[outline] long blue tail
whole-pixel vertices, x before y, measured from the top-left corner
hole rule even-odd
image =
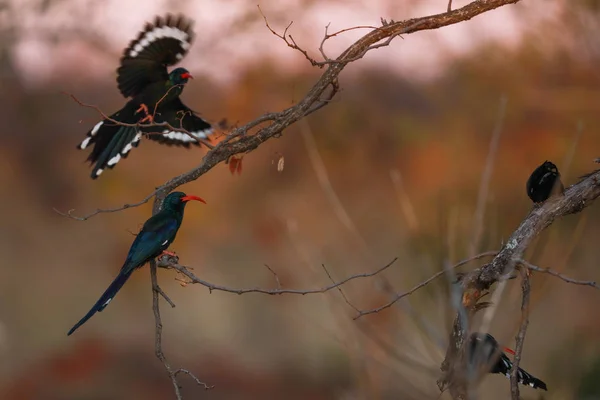
[[[67,335],[70,335],[88,320],[97,312],[101,312],[110,302],[125,283],[130,276],[133,271],[132,270],[128,272],[120,272],[104,293],[87,314],[76,324],[70,330]]]

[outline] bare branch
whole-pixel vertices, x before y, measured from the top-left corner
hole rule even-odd
[[[521,358],[521,354],[523,349],[525,337],[529,320],[529,301],[531,288],[529,278],[529,272],[526,268],[521,270],[522,282],[522,304],[521,308],[522,312],[521,322],[519,331],[516,337],[516,341],[515,354],[512,368],[510,374],[510,379],[512,400],[519,400],[518,374],[518,370]]]
[[[95,105],[85,103],[80,100],[73,94],[62,92],[64,94],[68,96],[81,106],[87,108],[93,109],[99,113],[102,118],[116,125],[139,128],[154,127],[162,127],[172,131],[183,133],[200,142],[210,149],[214,148],[213,144],[205,140],[197,137],[193,135],[188,131],[186,129],[174,127],[166,121],[158,123],[154,122],[144,123],[136,122],[138,123],[127,123],[113,119],[101,110],[101,108]],[[144,133],[147,135],[162,135],[162,133]],[[166,94],[155,104],[157,105],[168,95]],[[159,107],[155,107],[153,118],[156,116],[156,109]],[[172,86],[167,92],[173,89],[176,86]]]
[[[199,386],[203,386],[206,391],[215,387],[215,385],[209,385],[199,380],[193,373],[186,369],[181,368],[174,372],[174,376],[176,376],[180,373],[184,373],[188,375],[194,379]]]
[[[577,285],[588,286],[598,289],[600,289],[600,285],[594,281],[590,281],[576,280],[568,277],[563,274],[552,270],[548,268],[544,268],[536,266],[522,259],[518,259],[516,262],[530,270],[551,275],[557,277],[565,282]]]
[[[170,256],[165,255],[158,258],[158,266],[175,269],[189,279],[190,283],[199,284],[208,288],[210,292],[215,291],[220,291],[232,293],[240,295],[247,293],[258,293],[272,295],[292,294],[301,295],[324,293],[337,288],[355,279],[366,278],[374,276],[384,271],[397,261],[397,257],[387,264],[373,272],[352,275],[344,279],[318,289],[285,289],[279,288],[275,289],[247,288],[235,288],[214,284],[201,279],[191,272],[189,267],[184,266],[174,262]]]
[[[266,264],[265,265],[265,266],[273,275],[277,285],[278,290],[279,289],[281,289],[281,284],[278,276],[276,272],[270,267]]]
[[[166,294],[160,287],[161,286],[156,285],[154,288],[154,290],[158,292],[169,304],[172,308],[175,308],[176,306],[174,303]]]
[[[259,11],[264,20],[266,26],[272,34],[284,41],[287,46],[302,53],[305,57],[313,66],[317,66],[321,68],[325,66],[313,58],[309,56],[307,51],[299,47],[291,35],[288,36],[288,31],[293,23],[293,20],[289,23],[282,34],[277,33],[269,24],[266,15],[262,11],[260,5],[256,5]]]
[[[75,210],[73,209],[63,212],[55,208],[52,209],[59,214],[66,217],[80,221],[85,221],[94,216],[98,214],[105,213],[109,213],[118,212],[129,208],[133,208],[147,203],[159,190],[156,190],[150,194],[140,201],[136,203],[127,203],[120,207],[103,209],[98,208],[93,212],[83,216],[77,216],[72,214]]]
[[[461,280],[461,284],[464,291],[474,291],[478,293],[489,288],[493,284],[501,280],[502,276],[509,276],[533,239],[553,223],[557,219],[564,216],[577,213],[592,204],[595,199],[600,196],[600,171],[596,171],[577,183],[566,189],[563,195],[554,196],[538,207],[534,207],[509,238],[506,244],[491,262],[464,275]],[[458,354],[465,340],[464,336],[451,335],[446,357],[441,367],[446,376],[441,380],[450,382],[453,376],[457,375],[455,368],[460,368],[460,365],[454,364],[449,358],[453,354]],[[466,395],[462,389],[452,396],[456,399],[465,399]],[[454,320],[454,327],[461,325],[458,314]],[[595,282],[586,282],[588,286],[596,286]],[[556,276],[561,274],[541,271]]]
[[[465,21],[502,6],[519,2],[519,0],[475,0],[461,8],[445,13],[397,22],[382,20],[382,26],[375,28],[350,46],[334,60],[328,59],[322,47],[328,38],[359,27],[350,28],[331,34],[326,33],[319,49],[325,60],[321,62],[314,59],[298,46],[292,36],[288,34],[289,24],[283,34],[278,34],[269,26],[266,17],[262,14],[268,29],[292,48],[300,52],[314,65],[325,69],[320,78],[299,102],[279,112],[268,113],[240,127],[235,128],[215,147],[203,142],[210,149],[195,168],[171,179],[163,184],[138,204],[129,204],[117,209],[99,209],[87,216],[75,217],[68,213],[60,213],[75,219],[84,220],[101,213],[118,211],[146,203],[154,196],[153,216],[158,212],[166,195],[181,185],[194,181],[217,165],[239,154],[251,152],[268,140],[281,136],[286,128],[329,104],[339,90],[338,77],[348,64],[360,59],[371,50],[387,46],[399,35],[435,29]],[[587,178],[565,192],[564,200],[549,202],[531,213],[527,220],[534,226],[528,228],[537,234],[559,216],[580,211],[592,200],[600,195],[599,173]],[[492,262],[481,268],[466,274],[460,282],[463,287],[487,288],[501,276],[509,259],[520,258],[534,234],[527,235],[527,228],[522,233],[519,229]],[[252,292],[272,295],[281,294],[298,294],[323,293],[341,286],[351,280],[374,276],[391,266],[395,260],[374,272],[354,275],[320,289],[306,290],[281,289],[265,290],[256,288],[234,289],[206,282],[197,277],[184,266],[169,262],[167,266],[175,269],[195,283],[201,284],[209,289],[239,294]],[[193,377],[197,383],[210,388],[185,369],[173,370],[162,351],[162,324],[159,306],[159,290],[157,278],[157,263],[154,259],[150,264],[155,322],[155,354],[164,365],[172,381],[177,399],[182,399],[177,379],[178,373],[185,373]],[[389,303],[372,310],[360,311],[356,318],[383,310],[402,298],[425,286],[446,272],[441,271],[403,294],[399,294]],[[117,124],[136,127],[159,126],[178,132],[190,133],[165,123],[135,124],[130,125],[112,120],[97,107],[83,103],[71,95],[73,99],[82,106],[95,109],[106,119]],[[450,268],[455,268],[472,260],[487,256],[494,256],[496,252],[487,252],[462,261]],[[464,338],[462,331],[453,341],[460,347]],[[250,134],[249,132],[263,123],[268,123]]]
[[[341,295],[346,303],[348,305],[352,308],[357,312],[361,311],[349,301],[347,297],[343,291],[341,287],[337,287],[338,290]],[[324,264],[322,264],[322,267],[332,283],[335,284],[335,282],[331,275]]]
[[[306,116],[322,108],[329,103],[338,91],[338,77],[348,64],[363,57],[368,51],[388,45],[392,39],[402,34],[409,34],[419,31],[436,29],[468,20],[478,15],[508,4],[516,3],[521,0],[476,0],[459,9],[447,13],[434,15],[397,22],[392,21],[368,33],[345,50],[337,59],[327,63],[327,68],[319,79],[308,92],[303,99],[291,107],[275,113],[268,113],[241,127],[233,129],[226,138],[211,149],[202,159],[199,165],[191,170],[171,179],[159,187],[155,193],[163,196],[181,185],[196,180],[221,162],[226,161],[238,154],[250,152],[269,139],[280,136],[284,130]],[[266,126],[262,127],[252,135],[246,135],[250,130],[265,122],[271,122]],[[323,100],[322,96],[330,86],[333,91]],[[274,34],[285,39],[286,37],[275,32],[269,27]],[[84,106],[97,109],[97,107],[80,103]],[[154,126],[168,126],[162,122]],[[177,131],[183,131],[173,127],[168,128]],[[294,47],[294,43],[290,42],[290,47]],[[145,126],[140,123],[134,126]]]
[[[410,295],[416,291],[427,285],[439,277],[443,275],[448,271],[444,270],[441,270],[429,278],[423,281],[415,286],[409,290],[405,292],[397,294],[392,300],[385,304],[376,308],[368,310],[364,310],[360,311],[358,315],[354,317],[355,320],[365,315],[376,313],[388,308],[401,299],[405,297]],[[450,269],[454,269],[474,260],[486,257],[491,257],[495,256],[499,253],[495,251],[488,251],[463,260],[457,263],[450,267]]]
[[[250,152],[269,139],[279,136],[289,126],[327,104],[321,100],[321,96],[330,85],[336,85],[338,77],[347,64],[363,56],[366,52],[386,44],[380,42],[385,39],[389,40],[401,34],[408,34],[423,30],[436,29],[470,19],[478,15],[504,5],[518,2],[520,0],[478,0],[449,13],[435,15],[398,22],[394,22],[369,32],[343,52],[333,63],[329,64],[322,76],[309,91],[302,100],[293,106],[277,113],[271,113],[260,118],[260,122],[271,121],[269,125],[261,128],[252,135],[246,135],[249,129],[257,125],[257,122],[253,122],[232,131],[229,136],[237,139],[233,141],[226,140],[220,143],[206,154],[199,165],[190,171],[172,179],[161,186],[159,191],[166,193],[181,185],[197,179],[211,169],[217,164],[237,154]],[[330,98],[338,91],[334,90]]]
[[[156,260],[151,260],[150,265],[152,288],[153,308],[155,320],[155,355],[163,364],[172,382],[177,400],[183,400],[179,385],[177,381],[175,373],[172,369],[166,358],[162,349],[162,323],[159,306],[159,292],[155,289],[158,285],[156,269]]]

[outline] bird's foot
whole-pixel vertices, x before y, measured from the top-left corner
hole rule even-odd
[[[136,110],[136,114],[142,111],[147,115],[149,114],[149,110],[147,105],[143,103],[142,103],[138,109]]]
[[[158,266],[162,268],[171,268],[173,263],[177,264],[179,260],[179,258],[175,253],[166,251],[163,251],[157,258],[157,266]]]
[[[185,287],[189,284],[193,282],[192,280],[187,277],[183,275],[182,274],[182,278],[176,277],[175,278],[176,281],[179,282],[180,286]]]
[[[139,121],[139,123],[147,123],[151,124],[154,123],[154,117],[152,115],[148,114],[148,115]]]
[[[154,116],[150,114],[148,106],[146,104],[142,103],[138,109],[136,110],[136,114],[142,112],[146,115],[144,118],[139,121],[139,123],[146,123],[144,122],[153,123],[154,121]]]

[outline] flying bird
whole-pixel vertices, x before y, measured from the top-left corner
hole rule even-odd
[[[556,165],[549,161],[546,161],[536,168],[528,179],[526,186],[528,197],[535,203],[540,203],[545,201],[552,195],[562,193],[564,192],[564,187],[560,179],[560,174]]]
[[[503,374],[510,379],[510,371],[513,365],[511,361],[508,357],[501,349],[498,343],[492,335],[481,333],[473,333],[469,338],[467,350],[469,364],[477,371],[484,370],[485,372]],[[545,383],[519,367],[517,375],[519,384],[530,386],[535,389],[542,389],[547,391],[547,387]],[[508,353],[515,354],[511,349],[504,348]]]
[[[96,313],[101,311],[107,306],[129,278],[135,269],[139,268],[154,258],[162,254],[174,240],[183,219],[184,210],[188,201],[194,200],[206,203],[199,197],[186,194],[182,192],[172,192],[165,199],[161,211],[147,220],[131,246],[125,261],[118,275],[90,310],[68,333],[69,336]]]
[[[175,64],[185,56],[193,40],[192,21],[182,16],[175,17],[169,14],[164,17],[157,17],[153,23],[147,23],[144,29],[129,45],[124,51],[117,73],[118,88],[125,98],[130,98],[123,108],[93,126],[88,132],[86,138],[76,147],[82,150],[94,145],[87,159],[94,166],[91,175],[92,179],[98,178],[106,168],[113,168],[122,158],[126,158],[133,147],[137,147],[143,135],[157,142],[189,148],[191,144],[199,146],[200,140],[208,137],[212,132],[212,126],[183,104],[180,97],[184,87],[192,76],[185,68],[175,68],[169,73],[166,68]],[[139,124],[158,123],[168,123],[172,128],[186,130],[189,134],[163,126],[139,126]]]

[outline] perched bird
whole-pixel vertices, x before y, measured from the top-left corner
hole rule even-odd
[[[114,297],[135,270],[164,252],[174,240],[183,218],[184,211],[187,201],[194,200],[206,203],[202,198],[180,192],[172,192],[165,199],[161,211],[147,220],[133,242],[123,265],[118,275],[90,310],[68,333],[69,336],[96,313],[103,310]]]
[[[185,68],[177,68],[168,73],[167,67],[176,64],[187,52],[194,37],[192,30],[192,21],[186,19],[182,16],[174,17],[170,14],[165,17],[156,17],[154,24],[147,23],[143,31],[129,45],[124,51],[117,73],[118,88],[124,97],[131,98],[122,109],[99,122],[88,132],[86,137],[77,147],[83,150],[94,144],[93,150],[86,160],[95,165],[91,174],[92,179],[96,179],[107,168],[112,168],[123,158],[127,157],[132,148],[138,146],[143,134],[149,138],[164,144],[188,147],[192,144],[199,145],[199,139],[207,138],[212,131],[211,125],[182,103],[179,97],[192,75]],[[186,130],[191,134],[175,131],[166,126],[149,126],[141,127],[136,124],[151,123],[167,123],[173,128]]]
[[[507,377],[510,377],[510,371],[513,365],[511,361],[505,353],[501,349],[494,337],[489,334],[477,333],[473,333],[469,338],[467,350],[469,364],[477,371],[483,370],[486,372],[503,374]],[[547,390],[546,384],[539,379],[534,377],[519,367],[518,370],[518,383],[529,386],[535,389],[539,389]],[[514,354],[514,351],[504,347],[504,350]]]
[[[560,174],[555,164],[549,161],[545,161],[544,163],[535,169],[529,178],[526,185],[528,197],[535,203],[540,203],[545,201],[552,195],[564,192],[564,187],[560,179]]]

